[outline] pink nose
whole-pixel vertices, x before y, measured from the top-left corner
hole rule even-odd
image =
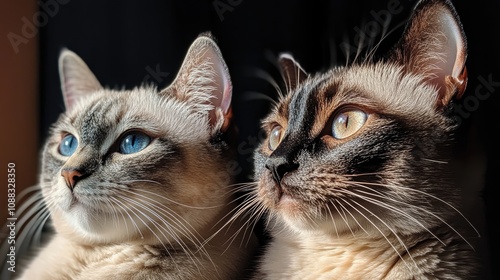
[[[61,174],[65,179],[67,185],[70,189],[72,192],[75,186],[75,185],[82,175],[78,170],[72,169],[65,169],[61,171]]]

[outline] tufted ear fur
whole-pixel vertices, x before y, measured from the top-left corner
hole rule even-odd
[[[209,122],[212,127],[224,132],[228,127],[231,116],[232,85],[228,69],[216,43],[209,34],[202,34],[192,43],[177,75],[169,89],[173,88],[174,96],[181,100],[194,104],[195,111],[208,113]]]
[[[452,4],[447,0],[423,0],[418,3],[405,30],[402,38],[395,49],[392,58],[398,63],[404,66],[405,71],[423,75],[427,83],[435,86],[438,90],[438,95],[436,99],[436,108],[441,108],[445,106],[454,98],[460,98],[466,88],[467,80],[467,72],[465,66],[467,51],[466,38],[459,18]]]

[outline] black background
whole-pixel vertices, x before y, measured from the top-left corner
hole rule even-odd
[[[41,95],[40,136],[44,140],[49,127],[63,110],[63,105],[57,68],[57,58],[62,48],[70,48],[83,58],[103,85],[114,88],[131,88],[145,81],[156,83],[161,88],[167,86],[175,76],[190,44],[201,32],[210,31],[216,39],[228,66],[233,83],[233,110],[240,133],[240,165],[245,171],[240,174],[240,181],[251,181],[251,149],[258,144],[259,120],[268,112],[271,103],[265,97],[275,98],[276,92],[270,80],[259,78],[264,72],[281,84],[278,70],[273,59],[281,52],[291,52],[308,72],[322,71],[334,64],[343,65],[347,59],[342,46],[347,44],[355,47],[363,29],[375,43],[380,41],[382,26],[378,16],[383,15],[391,4],[402,10],[391,15],[388,31],[392,31],[382,42],[378,50],[382,54],[398,39],[415,1],[404,0],[376,1],[351,0],[309,1],[292,0],[266,1],[243,0],[193,1],[148,0],[144,1],[59,1],[40,1],[40,8],[53,16],[40,30],[40,87]],[[494,254],[498,252],[498,230],[493,227],[498,220],[495,216],[498,203],[493,193],[498,181],[498,147],[493,133],[499,128],[495,109],[499,107],[500,73],[498,69],[500,44],[499,1],[453,1],[464,27],[469,49],[467,64],[469,79],[468,89],[460,104],[466,109],[457,137],[454,162],[457,166],[456,178],[470,196],[465,199],[471,209],[468,217],[480,230],[484,243],[480,249],[487,267],[491,267],[491,279],[499,279]],[[481,85],[481,78],[495,82],[488,88]],[[479,99],[475,93],[480,88],[482,93],[492,93]],[[150,73],[160,71],[156,78]],[[371,48],[361,48],[363,53]],[[58,3],[56,11],[53,3]]]

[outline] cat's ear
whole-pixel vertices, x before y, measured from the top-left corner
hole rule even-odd
[[[308,75],[306,72],[292,56],[292,55],[287,53],[283,53],[279,55],[278,61],[283,79],[284,79],[288,91],[295,89],[302,81],[306,79]]]
[[[453,98],[460,98],[466,88],[467,80],[467,72],[465,66],[467,51],[466,38],[459,18],[452,4],[446,0],[424,0],[419,2],[415,8],[401,40],[395,48],[394,59],[403,65],[406,71],[424,75],[426,82],[436,87],[439,92],[436,102],[436,107],[441,108],[448,104]]]
[[[75,53],[67,49],[63,49],[59,57],[59,72],[64,102],[66,109],[70,109],[79,98],[85,95],[102,89],[102,86],[84,61]]]
[[[172,84],[175,89],[173,95],[186,102],[196,111],[208,112],[209,123],[213,131],[226,131],[229,125],[232,113],[231,109],[232,89],[232,85],[228,69],[218,46],[209,33],[206,33],[199,36],[191,45],[177,75]]]

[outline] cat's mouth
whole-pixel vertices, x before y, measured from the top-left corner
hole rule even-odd
[[[294,208],[302,202],[301,198],[296,195],[292,190],[296,187],[286,180],[281,180],[279,183],[274,180],[270,174],[266,176],[261,181],[259,189],[259,195],[264,198],[267,202],[268,206],[274,208],[288,208],[292,207]]]
[[[73,193],[72,193],[68,203],[66,211],[74,210],[75,209],[82,208],[86,210],[90,210],[92,209],[91,205],[89,205],[77,195],[76,195]]]
[[[97,211],[102,212],[103,208],[100,202],[101,195],[94,193],[89,193],[88,190],[75,190],[68,196],[65,210],[83,209],[87,211]],[[80,187],[83,188],[83,186]]]
[[[69,208],[72,209],[79,207],[87,210],[91,210],[95,208],[95,205],[89,203],[84,200],[86,199],[83,199],[77,195],[72,195],[70,204]]]

